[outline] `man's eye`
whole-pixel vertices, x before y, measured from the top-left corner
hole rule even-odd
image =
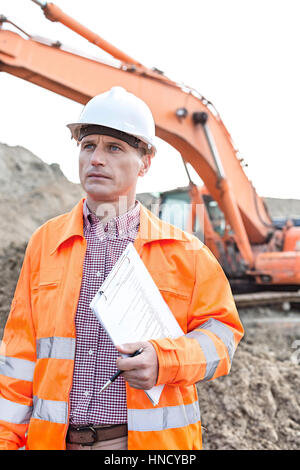
[[[88,144],[83,144],[83,149],[86,150],[91,150],[95,148],[95,145],[91,143],[86,143]]]
[[[112,145],[114,144],[110,145],[110,149],[112,152],[116,152],[122,150],[121,147],[117,146],[119,145]]]

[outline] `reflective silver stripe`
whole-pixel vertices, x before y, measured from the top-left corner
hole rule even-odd
[[[5,398],[0,398],[0,420],[1,420],[16,424],[24,424],[28,423],[31,417],[32,407],[13,402],[9,400],[3,399]]]
[[[186,335],[188,338],[192,338],[196,339],[201,347],[205,357],[206,363],[206,368],[205,375],[203,381],[210,380],[213,376],[215,372],[220,361],[219,355],[218,354],[214,343],[212,339],[204,333],[196,330],[191,332]]]
[[[75,353],[75,338],[61,337],[48,337],[46,338],[41,338],[37,339],[37,358],[40,359],[46,358],[67,359],[74,359]]]
[[[230,360],[231,361],[232,361],[235,350],[234,335],[232,331],[223,323],[217,320],[211,318],[206,322],[202,325],[199,328],[208,330],[215,334],[224,343],[227,348]]]
[[[18,358],[0,356],[0,374],[16,379],[21,380],[28,381],[32,381],[33,379],[34,370],[35,366],[35,362]]]
[[[128,409],[128,430],[133,431],[138,431],[142,432],[149,431],[160,431],[172,428],[178,428],[194,424],[200,421],[200,411],[198,402],[187,405],[182,405],[159,408],[143,409]]]
[[[68,420],[68,403],[60,401],[48,400],[41,399],[35,396],[33,398],[33,409],[32,418],[43,420],[55,423],[67,424]]]

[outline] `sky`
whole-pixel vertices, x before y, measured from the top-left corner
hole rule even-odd
[[[300,34],[299,21],[300,5],[299,0],[195,0],[109,0],[55,0],[56,4],[68,14],[132,57],[149,67],[155,67],[164,71],[169,78],[194,88],[214,104],[247,166],[244,170],[261,197],[300,198],[300,144],[299,140],[300,78],[299,54]],[[78,183],[78,150],[65,124],[76,121],[82,109],[82,105],[2,72],[0,76],[0,142],[27,148],[47,163],[58,163],[68,179]],[[45,18],[40,8],[30,0],[0,0],[0,12],[31,35],[46,37],[89,55],[107,60],[108,55],[59,23],[53,23]],[[177,151],[161,140],[156,139],[158,151],[149,173],[138,181],[137,192],[156,192],[187,185],[188,181],[180,156]],[[193,180],[199,184],[202,180],[192,171]],[[14,29],[6,25],[6,29]]]

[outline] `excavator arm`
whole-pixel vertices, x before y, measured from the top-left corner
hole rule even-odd
[[[124,54],[65,14],[56,5],[35,1],[43,7],[45,15],[53,21],[60,21],[92,42],[110,53],[121,62],[117,65],[110,65],[64,49],[60,44],[36,40],[30,37],[26,38],[10,30],[0,29],[0,71],[6,72],[47,89],[77,102],[84,104],[92,97],[114,86],[122,86],[145,101],[152,111],[156,125],[156,135],[170,144],[180,152],[185,162],[190,163],[200,176],[212,196],[218,203],[235,234],[238,247],[246,266],[253,267],[254,260],[251,245],[265,242],[272,228],[271,221],[263,203],[245,174],[229,134],[220,117],[211,104],[195,91],[174,82],[160,72],[148,69]]]

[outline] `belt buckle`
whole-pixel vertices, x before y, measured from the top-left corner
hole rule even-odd
[[[92,431],[92,439],[94,439],[90,442],[86,442],[83,444],[81,445],[87,445],[85,446],[92,445],[97,442],[97,432],[95,428],[91,425],[83,427],[76,428],[78,429],[76,430],[88,430]]]

